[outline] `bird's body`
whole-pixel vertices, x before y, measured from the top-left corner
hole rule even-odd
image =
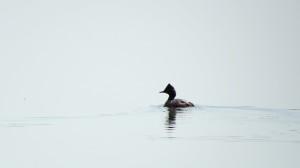
[[[167,100],[164,105],[166,107],[176,107],[174,108],[181,107],[190,107],[194,106],[193,103],[189,102],[185,100],[179,99],[175,99],[173,100]]]
[[[166,107],[173,108],[182,107],[180,108],[185,107],[193,107],[194,105],[193,103],[180,99],[175,99],[176,95],[176,92],[174,88],[171,84],[168,84],[166,88],[165,87],[164,91],[159,92],[161,93],[165,93],[169,95],[169,97],[165,103],[164,106]]]

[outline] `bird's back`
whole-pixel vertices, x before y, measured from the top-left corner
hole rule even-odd
[[[173,100],[169,100],[166,102],[164,106],[167,107],[193,107],[194,105],[194,104],[185,100],[179,99],[175,99]]]

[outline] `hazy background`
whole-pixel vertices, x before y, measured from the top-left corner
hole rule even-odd
[[[71,1],[67,0],[41,1],[32,1],[0,1],[0,8],[0,108],[1,114],[8,115],[32,113],[72,113],[95,112],[111,109],[115,106],[122,107],[136,107],[163,104],[167,96],[158,94],[170,81],[177,89],[179,97],[190,100],[199,105],[246,105],[277,108],[300,108],[300,69],[299,65],[300,43],[300,5],[298,0],[263,0],[241,1],[236,0],[172,1]]]
[[[244,1],[240,0],[174,1],[92,1],[88,0],[82,1],[61,0],[7,1],[1,0],[0,6],[0,166],[4,168],[67,168],[98,167],[163,168],[167,167],[180,168],[184,167],[195,168],[251,168],[255,167],[272,168],[293,168],[300,167],[300,69],[299,65],[300,59],[300,1],[294,0],[254,0]],[[178,97],[192,101],[198,107],[174,110],[161,107],[168,96],[159,93],[170,81],[178,91]]]

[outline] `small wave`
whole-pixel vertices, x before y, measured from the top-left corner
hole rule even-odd
[[[188,137],[178,137],[172,136],[172,139],[180,140],[195,141],[219,141],[231,143],[271,143],[300,143],[300,138],[299,140],[281,139],[273,139],[270,137],[254,137],[236,136],[206,136]],[[159,139],[168,139],[171,137],[167,136],[165,137],[159,137]],[[154,139],[153,137],[152,139]]]

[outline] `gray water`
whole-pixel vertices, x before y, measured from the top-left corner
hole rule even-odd
[[[87,113],[83,115],[33,115],[1,118],[0,123],[1,140],[0,147],[1,167],[21,167],[26,168],[41,167],[45,168],[82,167],[170,167],[178,168],[183,167],[205,167],[209,168],[226,167],[231,168],[250,167],[294,168],[300,166],[300,162],[298,158],[300,154],[300,111],[296,109],[269,109],[243,106],[239,107],[219,106],[199,106],[183,109],[168,109],[158,105],[128,110],[128,109],[112,112]]]

